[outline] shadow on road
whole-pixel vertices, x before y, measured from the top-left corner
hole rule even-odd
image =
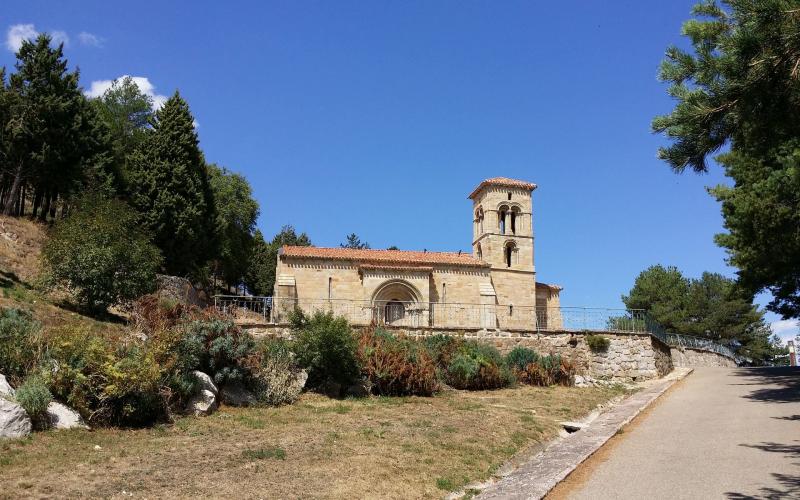
[[[800,402],[800,367],[755,367],[736,369],[735,375],[749,379],[740,385],[750,385],[759,386],[759,389],[754,390],[744,397],[754,401],[777,403],[791,403]],[[797,415],[792,417],[781,417],[790,420],[796,419]]]
[[[771,403],[795,403],[800,402],[800,367],[757,367],[755,368],[740,368],[735,371],[736,375],[746,380],[739,384],[745,386],[750,385],[759,387],[742,397],[752,401]],[[780,486],[763,487],[756,493],[750,494],[735,492],[726,492],[726,497],[733,500],[758,499],[769,499],[800,498],[800,475],[773,473],[771,475]],[[791,459],[800,459],[800,441],[793,441],[794,445],[772,442],[765,442],[758,444],[741,444],[740,446],[757,449],[769,453],[779,453]],[[791,421],[800,420],[800,415],[774,416],[770,418]],[[793,465],[800,466],[800,462]]]
[[[766,487],[760,489],[758,493],[753,495],[731,492],[726,493],[727,498],[733,500],[773,500],[792,498],[798,498],[800,495],[800,476],[794,476],[785,474],[773,473],[772,476],[781,484],[780,488],[776,487],[772,488]]]
[[[775,499],[796,498],[800,498],[800,476],[787,474],[773,473],[772,476],[780,485],[780,487],[762,487],[757,494],[747,494],[735,492],[727,492],[726,497],[733,500],[756,499]],[[792,458],[800,458],[800,441],[795,441],[796,444],[786,444],[767,442],[753,445],[743,444],[739,446],[758,449],[766,452],[775,453],[780,453]]]

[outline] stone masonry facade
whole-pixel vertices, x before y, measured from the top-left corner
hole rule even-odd
[[[537,282],[535,270],[532,193],[538,186],[528,182],[505,178],[493,178],[481,182],[471,194],[473,235],[472,252],[439,252],[305,247],[283,246],[278,253],[274,294],[276,322],[296,305],[307,310],[329,310],[346,317],[354,324],[378,323],[401,327],[433,327],[489,330],[518,329],[557,328],[561,323],[559,304],[560,287]]]
[[[648,334],[602,334],[611,341],[608,350],[604,352],[593,352],[585,340],[586,332],[576,332],[558,331],[543,333],[498,331],[467,331],[449,328],[389,328],[393,332],[420,339],[438,334],[453,335],[494,345],[504,354],[518,346],[530,348],[541,354],[558,354],[572,362],[577,368],[580,374],[589,375],[596,379],[615,381],[634,381],[661,377],[672,371],[673,365],[669,347]],[[267,337],[291,338],[291,331],[287,325],[250,325],[244,327],[256,337]]]

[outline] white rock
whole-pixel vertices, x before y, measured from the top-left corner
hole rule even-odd
[[[78,413],[72,409],[58,402],[49,402],[46,412],[49,424],[52,429],[69,429],[78,428],[87,429],[89,428]]]
[[[219,396],[219,391],[212,378],[207,374],[198,370],[193,370],[192,375],[200,382],[200,390],[208,390],[215,396]]]
[[[199,393],[192,397],[187,406],[187,410],[198,416],[206,416],[211,414],[218,408],[217,396],[211,391],[203,388]]]
[[[255,405],[257,401],[255,397],[251,392],[247,390],[241,382],[235,382],[222,386],[221,391],[221,399],[223,403],[233,406],[250,406]]]
[[[32,424],[31,420],[25,411],[20,405],[0,397],[0,438],[18,438],[28,436],[32,429]]]
[[[14,396],[15,391],[10,385],[7,381],[4,375],[0,374],[0,396]]]

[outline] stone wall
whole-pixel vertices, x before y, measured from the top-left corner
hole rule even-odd
[[[541,354],[558,354],[572,362],[581,374],[586,374],[598,379],[621,381],[644,380],[663,376],[672,371],[673,365],[670,350],[666,345],[648,334],[602,334],[611,341],[608,350],[604,352],[594,352],[589,349],[584,332],[552,332],[542,333],[522,331],[464,330],[439,328],[395,329],[389,329],[412,337],[421,338],[439,334],[454,335],[492,344],[505,354],[517,346],[531,348]],[[251,325],[244,327],[255,336],[272,336],[286,338],[291,336],[291,330],[285,325]]]
[[[734,360],[726,356],[713,352],[699,349],[695,349],[683,347],[671,348],[671,355],[674,365],[678,367],[735,367],[737,366]]]

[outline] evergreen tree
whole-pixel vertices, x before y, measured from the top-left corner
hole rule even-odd
[[[248,270],[245,277],[245,283],[250,292],[256,295],[273,295],[278,252],[283,245],[296,246],[313,246],[306,233],[297,234],[293,226],[286,224],[276,236],[269,242],[265,241],[261,232],[256,230],[253,240],[253,245],[249,262]]]
[[[767,308],[788,318],[800,316],[800,199],[797,195],[800,189],[800,70],[797,63],[800,52],[800,2],[796,0],[730,0],[723,3],[727,10],[714,1],[705,1],[695,6],[692,13],[698,17],[685,22],[683,32],[692,42],[693,54],[670,46],[660,70],[661,78],[670,83],[669,94],[678,101],[672,113],[653,120],[653,129],[671,138],[672,144],[659,150],[659,154],[677,173],[689,168],[700,173],[707,170],[706,159],[727,145],[731,151],[717,158],[734,182],[733,187],[719,186],[710,191],[721,202],[726,234],[717,235],[716,242],[727,250],[732,264],[738,268],[739,284],[750,296],[766,290],[774,296]]]
[[[251,186],[244,177],[214,165],[208,165],[209,180],[216,208],[216,232],[218,239],[218,254],[214,268],[215,277],[221,276],[229,286],[239,284],[247,271],[253,244],[253,232],[259,212],[258,202],[253,199]]]
[[[143,93],[131,77],[127,76],[123,79],[113,81],[111,86],[102,96],[92,100],[93,105],[101,119],[109,131],[115,162],[124,180],[126,169],[127,159],[143,142],[146,138],[146,134],[152,123],[153,117],[153,101],[151,97]]]
[[[130,203],[141,215],[142,222],[153,232],[155,244],[161,249],[164,258],[165,271],[171,274],[197,276],[214,255],[216,243],[214,228],[215,218],[213,198],[203,157],[198,145],[198,140],[188,105],[177,92],[155,113],[153,128],[139,147],[130,155],[128,184]]]
[[[631,290],[627,296],[623,295],[622,300],[628,309],[637,309],[646,311],[660,324],[669,331],[681,331],[686,315],[686,299],[688,294],[689,282],[677,268],[672,266],[666,267],[656,265],[650,267],[638,275]]]
[[[32,201],[34,214],[43,219],[55,216],[57,203],[88,186],[95,188],[106,188],[113,177],[108,151],[109,147],[107,132],[92,111],[78,85],[79,75],[77,71],[69,72],[67,62],[63,55],[63,44],[54,48],[50,46],[51,38],[43,33],[34,42],[24,41],[17,55],[16,72],[11,75],[8,88],[4,90],[5,113],[1,174],[0,185],[3,210],[5,214],[21,214],[25,209],[26,201]]]
[[[371,248],[368,242],[362,242],[358,236],[354,233],[350,233],[352,234],[347,235],[345,242],[340,244],[340,248],[359,249],[369,249]]]
[[[643,310],[669,332],[705,338],[738,347],[742,354],[757,360],[767,359],[774,354],[770,337],[771,333],[763,318],[763,313],[747,298],[743,297],[734,280],[716,273],[705,273],[698,279],[687,279],[677,268],[655,265],[641,272],[628,295],[623,295],[622,299],[629,310],[637,309]]]

